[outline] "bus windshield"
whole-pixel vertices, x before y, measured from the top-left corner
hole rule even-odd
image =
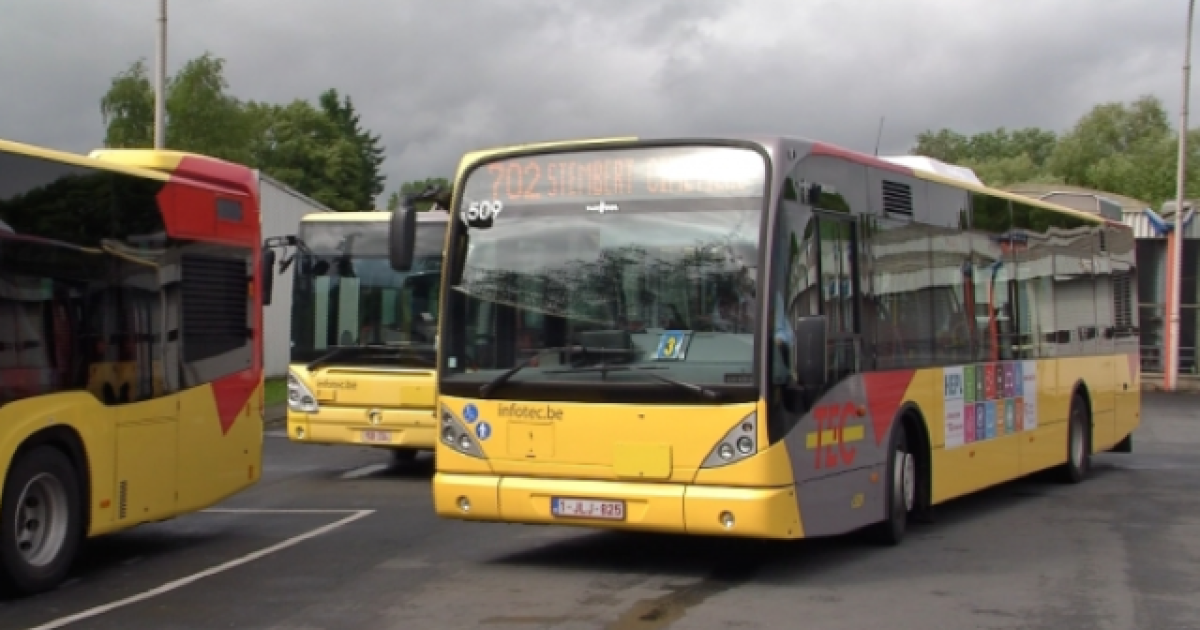
[[[297,255],[293,289],[292,343],[291,356],[293,362],[352,365],[389,365],[434,368],[438,301],[445,222],[418,223],[414,267],[409,273],[397,273],[390,267],[387,254],[387,221],[351,222],[312,221],[301,223],[300,236],[310,253]]]
[[[618,393],[636,385],[670,391],[669,400],[690,400],[687,392],[664,383],[662,377],[702,386],[752,385],[760,226],[765,188],[765,161],[756,153],[741,148],[690,147],[597,152],[591,160],[579,154],[540,156],[495,168],[493,164],[476,170],[464,184],[463,209],[498,203],[500,211],[490,221],[467,221],[467,250],[451,290],[447,323],[444,384],[454,390],[456,382],[476,390],[512,367],[521,366],[506,382],[505,387],[608,384]],[[510,182],[497,180],[519,172],[525,177],[520,196],[503,191]],[[530,179],[535,170],[547,181],[541,191]],[[699,177],[692,171],[707,166],[725,167]],[[667,180],[673,166],[682,183]]]

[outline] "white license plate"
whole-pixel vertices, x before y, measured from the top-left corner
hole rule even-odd
[[[378,430],[364,430],[362,433],[362,439],[364,442],[383,443],[389,443],[392,441],[391,432]]]
[[[552,514],[561,517],[612,520],[625,520],[625,505],[624,501],[604,500],[596,500],[553,497],[551,501]]]

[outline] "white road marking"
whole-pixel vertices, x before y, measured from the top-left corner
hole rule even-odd
[[[431,563],[422,559],[413,559],[406,557],[397,557],[378,564],[375,568],[385,570],[413,570],[429,568]]]
[[[264,436],[270,438],[287,438],[288,436],[286,430],[282,429],[277,429],[275,430],[268,430],[264,431]]]
[[[203,513],[224,514],[349,514],[361,512],[366,512],[373,513],[373,510],[331,509],[301,509],[279,508],[211,508],[200,511]]]
[[[203,512],[218,513],[277,514],[327,514],[336,513],[349,515],[339,520],[285,540],[276,544],[225,563],[165,584],[151,590],[48,622],[30,630],[50,630],[98,616],[126,606],[144,601],[191,584],[204,578],[221,573],[267,556],[332,531],[373,514],[376,510],[301,510],[214,509]]]
[[[380,463],[369,465],[349,471],[341,475],[341,479],[348,480],[366,476],[385,470],[389,468],[388,464]]]

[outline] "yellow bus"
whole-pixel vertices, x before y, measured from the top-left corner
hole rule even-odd
[[[295,442],[379,446],[390,450],[396,463],[411,461],[421,450],[433,451],[438,433],[435,403],[436,329],[442,250],[449,215],[443,209],[417,213],[415,263],[408,272],[398,273],[390,267],[388,243],[391,212],[327,212],[307,214],[300,223],[294,269],[287,422],[289,438]]]
[[[261,472],[262,420],[262,259],[258,202],[252,170],[207,157],[174,152],[134,150],[97,151],[86,157],[0,140],[0,589],[29,594],[51,589],[66,577],[82,540],[205,508],[257,482]]]
[[[433,487],[436,513],[446,518],[775,539],[828,536],[866,529],[888,545],[901,542],[909,523],[929,518],[935,505],[1036,471],[1057,468],[1070,483],[1085,479],[1093,452],[1131,450],[1130,434],[1139,423],[1138,350],[1134,240],[1128,227],[1090,214],[915,170],[822,143],[782,137],[643,140],[626,138],[511,147],[467,154],[456,179],[443,282],[438,375],[441,432]],[[403,269],[412,247],[400,241],[395,263]]]

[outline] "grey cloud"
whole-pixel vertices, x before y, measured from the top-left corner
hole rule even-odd
[[[1063,130],[1098,101],[1125,100],[1155,92],[1174,109],[1178,98],[1185,7],[1131,0],[993,2],[989,0],[832,1],[748,0],[607,0],[587,3],[556,0],[413,0],[382,3],[363,0],[266,2],[211,0],[171,4],[170,68],[207,50],[225,58],[232,91],[241,98],[274,101],[314,97],[329,86],[352,96],[368,127],[384,136],[389,191],[406,179],[451,173],[461,152],[483,146],[577,136],[735,132],[787,133],[824,139],[862,150],[872,149],[879,115],[887,116],[882,152],[903,153],[920,130],[946,126],[966,131],[1033,125]],[[112,76],[140,56],[153,60],[157,1],[110,2],[96,0],[6,0],[0,26],[0,136],[82,152],[98,146],[104,136],[97,103]]]

